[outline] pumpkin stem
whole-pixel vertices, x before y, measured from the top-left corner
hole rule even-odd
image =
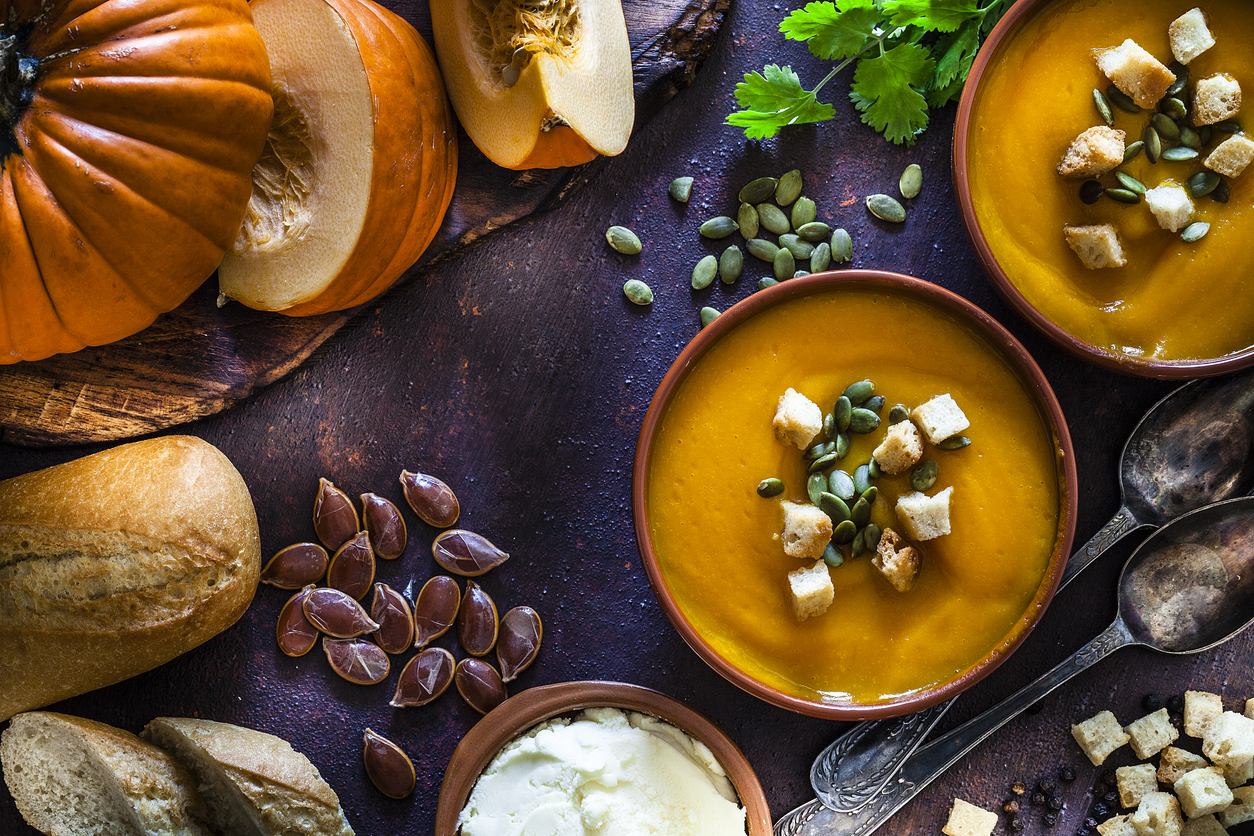
[[[17,121],[33,99],[33,89],[38,67],[37,60],[24,54],[21,48],[25,43],[30,28],[0,38],[0,166],[9,154],[19,150],[14,134]],[[5,26],[0,23],[0,32],[4,32]]]

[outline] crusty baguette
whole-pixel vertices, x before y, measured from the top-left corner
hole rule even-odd
[[[26,823],[50,836],[210,836],[207,813],[190,773],[166,752],[126,731],[86,719],[45,712],[28,712],[16,716],[0,738],[0,763],[9,789]]]
[[[0,483],[0,690],[0,719],[126,679],[155,667],[200,644],[232,625],[244,613],[256,590],[260,568],[260,548],[255,510],[245,483],[228,459],[212,445],[194,437],[171,436],[128,444]]]
[[[320,836],[353,836],[353,831],[342,814],[338,797],[310,761],[279,737],[240,726],[192,718],[156,718],[143,730],[143,737],[167,750],[191,770],[207,803],[212,827],[231,836],[297,836],[305,833]]]

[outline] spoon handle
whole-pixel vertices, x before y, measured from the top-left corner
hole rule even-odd
[[[1125,504],[1086,544],[1074,553],[1068,561],[1059,584],[1059,591],[1077,575],[1085,569],[1099,556],[1129,533],[1149,525],[1138,521]]]

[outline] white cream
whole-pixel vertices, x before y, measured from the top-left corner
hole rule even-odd
[[[595,708],[582,711],[574,720],[556,719],[540,725],[506,745],[480,776],[460,817],[461,836],[745,836],[746,815],[724,770],[706,746],[670,724],[646,715],[609,708]]]

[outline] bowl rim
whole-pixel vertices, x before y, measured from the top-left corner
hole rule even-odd
[[[881,719],[918,711],[948,699],[986,677],[1012,653],[1040,621],[1056,591],[1072,549],[1077,519],[1077,478],[1073,444],[1059,402],[1042,371],[1021,343],[991,316],[965,298],[925,280],[886,271],[854,269],[802,277],[783,282],[741,300],[700,331],[669,368],[651,402],[639,436],[633,467],[632,497],[633,519],[639,552],[651,586],[669,620],[690,648],[729,682],[768,703],[809,716],[837,720]],[[1055,443],[1060,505],[1057,537],[1043,580],[1022,614],[998,644],[983,658],[948,682],[884,703],[820,703],[783,693],[740,671],[715,651],[682,614],[661,573],[647,522],[647,466],[667,402],[699,359],[725,334],[763,310],[795,299],[843,288],[903,289],[966,325],[1009,364],[1034,402]]]
[[[596,680],[566,682],[534,687],[514,695],[495,708],[474,725],[458,744],[447,766],[437,803],[434,836],[457,836],[458,819],[480,774],[507,743],[546,720],[587,708],[613,707],[652,715],[672,724],[708,747],[727,773],[746,811],[747,836],[772,836],[772,820],[764,791],[748,759],[726,734],[703,715],[675,699],[652,689],[628,683]]]
[[[1254,364],[1254,346],[1231,355],[1197,360],[1159,360],[1114,353],[1075,336],[1037,309],[1010,279],[994,255],[980,226],[973,202],[967,163],[975,101],[986,72],[1004,45],[1035,15],[1051,4],[1071,0],[1018,0],[1002,17],[978,52],[959,101],[953,137],[952,176],[965,232],[985,272],[1001,295],[1027,320],[1056,344],[1087,361],[1112,371],[1142,377],[1161,379],[1189,379],[1219,375],[1242,369]]]

